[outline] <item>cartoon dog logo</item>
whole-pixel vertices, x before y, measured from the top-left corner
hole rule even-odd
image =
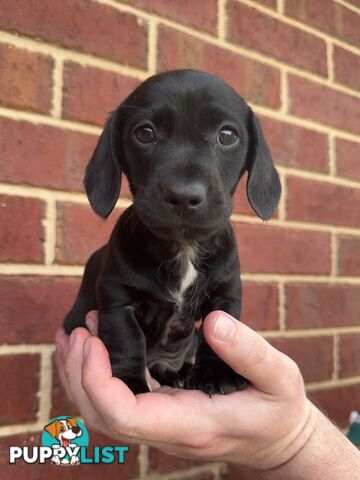
[[[78,452],[78,446],[70,441],[82,435],[82,429],[78,426],[76,418],[72,417],[66,417],[65,419],[61,420],[56,419],[44,427],[44,430],[50,434],[51,436],[59,441],[59,445],[53,445],[54,455],[50,460],[57,465],[74,465],[79,463],[79,457],[74,452]],[[66,451],[67,455],[59,455],[60,451],[62,452]]]

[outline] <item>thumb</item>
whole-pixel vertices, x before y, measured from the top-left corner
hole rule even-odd
[[[297,365],[288,357],[274,348],[262,337],[250,328],[225,312],[219,311],[213,311],[204,320],[203,330],[206,341],[216,354],[235,371],[246,378],[258,389],[266,393],[277,395],[289,394],[294,384],[292,380],[296,376],[301,378]]]

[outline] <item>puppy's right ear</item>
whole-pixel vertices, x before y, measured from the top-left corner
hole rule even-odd
[[[119,108],[109,118],[101,135],[92,157],[89,162],[86,171],[84,182],[85,189],[90,203],[94,211],[103,218],[107,218],[113,209],[120,194],[121,178],[122,176],[120,162],[119,153],[118,139],[120,135],[120,117],[121,113]]]

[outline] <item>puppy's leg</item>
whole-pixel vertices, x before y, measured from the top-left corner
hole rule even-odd
[[[202,325],[199,332],[199,344],[194,365],[188,372],[186,382],[186,388],[191,389],[199,389],[211,396],[214,393],[220,393],[225,394],[244,389],[250,383],[247,379],[238,374],[221,359],[216,354],[208,345],[203,334]],[[240,300],[236,299],[233,302],[228,300],[222,300],[219,298],[214,298],[213,302],[207,304],[204,310],[203,317],[215,310],[222,310],[236,318],[240,317]]]
[[[113,376],[117,377],[124,381],[127,385],[135,394],[149,391],[146,380],[145,372],[146,364],[146,342],[144,334],[139,325],[134,314],[134,308],[126,305],[121,307],[109,308],[99,311],[99,329],[98,333],[100,338],[104,343],[109,353]]]
[[[100,272],[102,260],[106,247],[102,247],[102,248],[93,253],[86,264],[85,270],[81,285],[75,302],[72,308],[65,318],[64,324],[64,328],[67,334],[70,334],[76,327],[86,327],[85,322],[85,315],[91,310],[97,309],[97,304],[96,300],[95,287],[96,280]]]

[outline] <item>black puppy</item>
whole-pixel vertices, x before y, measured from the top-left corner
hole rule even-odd
[[[122,171],[127,177],[135,201],[118,220],[108,244],[93,254],[87,264],[82,284],[75,305],[65,319],[65,329],[68,334],[77,326],[83,326],[86,313],[92,309],[99,309],[99,335],[109,352],[113,375],[122,379],[136,393],[148,391],[145,375],[146,366],[161,384],[201,390],[210,394],[217,392],[227,393],[244,388],[248,381],[239,376],[214,353],[206,343],[201,330],[197,333],[193,324],[215,310],[223,310],[236,318],[240,317],[241,299],[240,269],[233,231],[229,221],[232,208],[231,198],[243,173],[248,170],[247,193],[252,208],[263,219],[269,219],[277,207],[281,191],[281,185],[258,121],[243,99],[225,82],[209,74],[192,70],[180,70],[156,75],[143,82],[116,110],[109,119],[87,168],[84,183],[89,200],[96,213],[105,219],[110,214],[119,196]],[[195,366],[190,364],[196,349]]]

